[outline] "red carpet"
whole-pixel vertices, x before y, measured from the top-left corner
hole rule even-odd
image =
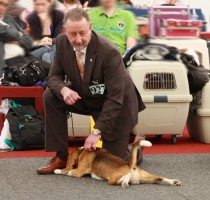
[[[191,138],[188,134],[189,133],[185,132],[182,137],[178,138],[180,137],[177,138],[177,142],[175,145],[171,143],[171,136],[168,135],[161,138],[151,137],[147,137],[147,139],[154,145],[150,148],[145,148],[144,150],[144,154],[206,154],[210,153],[210,144],[207,144],[201,143],[192,139]]]
[[[210,153],[210,144],[204,144],[191,139],[187,131],[188,130],[185,130],[182,137],[178,137],[177,139],[177,143],[175,145],[171,143],[171,135],[166,135],[161,138],[157,138],[154,136],[149,136],[146,138],[154,144],[151,148],[145,148],[144,150],[144,154],[206,154]],[[16,158],[35,157],[49,157],[54,156],[54,153],[45,152],[44,150],[30,150],[26,151],[16,151],[10,152],[0,153],[0,158]],[[77,146],[82,146],[84,140],[81,140],[81,137],[76,143]],[[71,139],[69,143],[70,145],[69,149],[70,151],[73,149],[74,143]]]

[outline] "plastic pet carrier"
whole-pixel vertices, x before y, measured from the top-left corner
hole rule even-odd
[[[176,61],[135,61],[127,68],[138,90],[139,91],[146,106],[145,110],[139,113],[139,122],[135,128],[133,129],[133,133],[139,135],[157,135],[172,134],[172,142],[176,144],[176,136],[181,135],[185,126],[188,114],[190,102],[192,101],[192,95],[190,95],[186,69],[184,64],[180,62]]]
[[[187,122],[188,131],[192,138],[204,143],[210,143],[210,82],[208,82],[201,91],[193,95],[193,100],[190,106],[190,109]]]

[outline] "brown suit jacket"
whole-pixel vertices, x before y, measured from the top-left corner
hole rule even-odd
[[[47,85],[57,96],[61,98],[60,91],[65,86],[64,81],[64,77],[66,74],[71,83],[71,87],[81,96],[81,100],[95,120],[95,128],[99,129],[103,133],[101,134],[109,135],[114,127],[121,132],[121,130],[130,130],[138,123],[138,112],[145,108],[140,96],[136,89],[130,76],[127,70],[125,69],[122,58],[115,45],[108,40],[94,32],[92,32],[90,43],[88,44],[85,62],[85,69],[83,82],[82,83],[76,61],[75,53],[65,34],[62,34],[57,37],[56,44],[56,49],[55,60],[50,71]],[[105,84],[105,90],[104,94],[92,94],[89,87],[98,84]],[[114,138],[119,137],[121,133],[118,133]]]

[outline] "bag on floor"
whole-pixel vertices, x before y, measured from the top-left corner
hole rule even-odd
[[[27,56],[29,57],[18,57],[9,59],[5,61],[7,65],[8,66],[3,69],[4,71],[4,81],[17,83],[18,85],[23,86],[32,86],[36,84],[37,82],[45,80],[47,76],[47,72],[46,71],[43,63],[45,63],[46,62],[42,61],[39,59],[32,56]],[[50,65],[48,62],[47,65]]]
[[[9,109],[7,116],[9,123],[12,140],[11,141],[15,148],[15,150],[35,149],[40,148],[44,148],[44,120],[42,116],[30,105],[26,106],[22,106]]]
[[[4,76],[7,81],[15,82],[19,84],[21,86],[32,86],[36,84],[38,82],[45,79],[46,78],[46,74],[45,71],[37,60],[33,59],[33,60],[28,61],[20,67],[19,67],[15,65],[6,67]]]

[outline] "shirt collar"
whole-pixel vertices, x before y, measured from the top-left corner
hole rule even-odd
[[[100,8],[98,8],[98,14],[99,16],[104,15],[108,15]],[[115,13],[110,17],[114,17],[119,15],[119,8],[116,8]]]
[[[81,53],[86,54],[87,49],[87,45],[86,47],[80,50],[80,52],[83,52]],[[74,51],[78,50],[77,49],[76,50],[73,46]]]

